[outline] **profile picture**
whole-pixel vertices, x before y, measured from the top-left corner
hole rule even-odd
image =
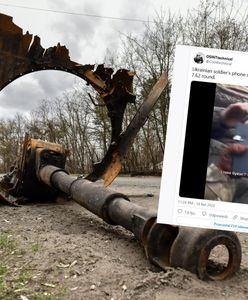
[[[197,53],[195,57],[194,56],[194,61],[199,64],[202,64],[204,61],[204,54],[200,53]]]

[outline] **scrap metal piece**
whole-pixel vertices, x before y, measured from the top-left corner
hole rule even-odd
[[[33,36],[29,33],[23,34],[22,29],[13,23],[12,17],[0,13],[0,90],[16,79],[26,74],[43,70],[58,70],[67,72],[75,75],[85,80],[89,84],[98,92],[106,106],[111,123],[112,131],[110,145],[101,162],[95,163],[92,172],[84,177],[93,182],[103,177],[106,186],[112,182],[121,170],[122,162],[129,148],[138,132],[145,122],[150,112],[167,83],[167,79],[165,74],[163,74],[152,90],[147,99],[141,106],[124,133],[122,133],[122,124],[124,114],[127,104],[135,102],[135,96],[133,93],[133,79],[134,73],[128,70],[122,69],[113,74],[113,69],[104,67],[103,65],[82,65],[70,59],[68,48],[59,44],[56,46],[45,49],[41,46],[39,36]],[[23,166],[18,166],[18,170],[22,170]]]
[[[51,188],[40,181],[39,174],[35,171],[42,166],[47,165],[48,162],[60,168],[64,168],[66,159],[68,152],[60,145],[35,139],[31,139],[27,133],[23,142],[22,153],[19,159],[13,167],[11,171],[5,175],[3,177],[0,182],[0,195],[4,201],[12,205],[18,205],[24,198],[29,199],[44,200],[42,199],[50,200],[55,198],[58,194],[56,190]]]
[[[122,165],[122,161],[124,160],[126,154],[130,148],[137,134],[140,129],[145,123],[147,119],[149,114],[156,103],[163,90],[164,90],[168,83],[168,79],[165,71],[153,87],[148,96],[146,100],[143,102],[128,126],[125,131],[121,134],[119,138],[113,138],[111,142],[112,142],[105,156],[101,162],[95,166],[95,170],[85,178],[92,181],[99,179],[99,174],[104,180],[104,185],[109,186],[119,173],[121,169]]]
[[[16,79],[32,72],[47,70],[55,70],[62,71],[73,74],[83,79],[98,92],[104,103],[108,111],[108,115],[111,121],[112,131],[111,144],[117,142],[122,131],[122,123],[124,114],[127,104],[135,102],[135,96],[133,93],[133,80],[134,72],[124,69],[120,69],[115,74],[112,68],[107,68],[101,64],[97,66],[93,65],[85,65],[72,61],[67,48],[59,43],[55,46],[45,49],[41,45],[39,36],[34,36],[28,32],[24,35],[21,28],[14,24],[11,17],[0,13],[0,90]],[[105,161],[94,168],[94,180],[99,179],[104,173],[104,171],[112,161],[112,156],[108,156],[107,150],[107,158],[102,160]]]
[[[197,275],[201,280],[223,280],[234,275],[239,268],[241,260],[241,247],[238,239],[235,233],[228,231],[222,231],[206,229],[200,229],[174,226],[156,223],[156,211],[139,206],[129,201],[126,196],[101,186],[82,178],[74,178],[66,173],[65,170],[49,165],[39,169],[39,175],[42,181],[48,185],[70,196],[76,202],[102,219],[106,222],[113,225],[120,225],[132,232],[135,236],[143,245],[146,255],[151,262],[163,269],[169,266],[183,268]],[[229,255],[228,263],[226,268],[218,267],[211,269],[209,267],[209,258],[211,250],[218,245],[223,245],[227,247]]]
[[[197,274],[200,279],[205,280],[224,280],[232,276],[236,272],[237,272],[240,266],[242,253],[241,252],[241,246],[237,235],[233,232],[228,231],[204,229],[187,227],[180,227],[179,232],[171,248],[170,255],[170,265],[174,267],[181,267]],[[212,263],[209,259],[211,251],[218,245],[224,246],[228,251],[228,260],[226,266],[219,268]]]
[[[0,201],[1,203],[13,206],[19,206],[18,201],[18,199],[10,195],[6,192],[0,191]]]
[[[97,91],[102,99],[108,111],[108,115],[111,121],[112,128],[110,145],[103,159],[99,162],[94,164],[92,172],[84,177],[93,182],[103,177],[106,186],[112,183],[112,182],[121,170],[122,162],[134,139],[140,129],[144,124],[149,114],[164,88],[167,86],[167,76],[163,74],[150,93],[147,99],[138,110],[136,114],[124,133],[122,133],[122,124],[125,110],[128,103],[134,103],[135,99],[133,92],[133,82],[134,72],[125,69],[121,69],[114,73],[112,68],[107,68],[102,65],[83,65],[73,61],[70,58],[68,49],[59,43],[55,46],[45,49],[40,45],[40,38],[29,33],[23,34],[22,29],[13,23],[12,17],[0,13],[0,90],[16,79],[26,74],[38,71],[47,70],[58,70],[67,72],[75,75],[83,79]]]
[[[181,267],[191,272],[197,274],[200,279],[223,280],[231,276],[238,270],[241,259],[241,250],[239,241],[235,233],[222,231],[190,228],[174,226],[163,224],[157,224],[156,220],[157,214],[155,210],[149,209],[140,206],[131,202],[126,195],[113,191],[81,177],[70,176],[64,168],[67,151],[59,145],[29,138],[31,137],[26,136],[22,152],[22,156],[19,161],[19,166],[25,166],[21,169],[16,167],[10,175],[6,177],[1,183],[3,192],[5,186],[9,195],[13,198],[18,197],[25,197],[35,199],[56,197],[57,193],[62,193],[102,219],[106,222],[113,225],[120,225],[132,232],[137,240],[143,245],[147,258],[154,264],[165,270],[167,266]],[[229,260],[226,268],[221,268],[209,269],[209,257],[211,250],[217,245],[225,245],[229,253]],[[9,187],[12,182],[16,183],[10,189]]]
[[[150,261],[163,269],[167,266],[176,266],[184,268],[196,274],[202,279],[222,280],[232,275],[238,270],[241,259],[241,250],[239,241],[235,233],[222,231],[184,228],[156,223],[156,211],[141,207],[133,203],[124,195],[99,186],[82,177],[76,178],[68,175],[64,168],[67,152],[59,145],[32,139],[26,135],[21,158],[12,171],[5,176],[0,183],[1,197],[11,204],[15,204],[14,200],[20,197],[25,197],[38,199],[54,197],[60,192],[65,193],[75,201],[110,224],[122,226],[133,233],[137,239],[141,242]],[[17,78],[29,73],[42,70],[59,70],[71,73],[85,80],[88,84],[92,85],[102,98],[108,110],[112,128],[111,144],[102,162],[96,165],[94,171],[87,178],[93,181],[103,176],[106,185],[111,183],[120,170],[122,161],[138,131],[144,124],[153,106],[167,83],[167,79],[164,73],[136,114],[124,133],[121,136],[123,116],[127,103],[132,103],[135,99],[132,89],[133,73],[127,70],[122,69],[113,74],[113,70],[100,65],[96,68],[92,65],[81,65],[70,60],[68,49],[59,45],[45,49],[40,45],[40,38],[27,33],[23,36],[22,29],[14,24],[11,17],[0,14],[0,90]],[[211,250],[217,245],[225,245],[229,253],[229,258],[227,266],[223,271],[212,274],[208,269],[208,261]]]

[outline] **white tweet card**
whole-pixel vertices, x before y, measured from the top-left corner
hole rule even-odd
[[[248,67],[248,53],[235,51],[212,49],[178,45],[176,49],[172,81],[172,86],[168,122],[158,213],[158,223],[236,231],[248,232]]]

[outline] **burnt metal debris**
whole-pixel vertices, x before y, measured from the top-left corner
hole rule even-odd
[[[11,173],[7,174],[0,183],[2,194],[10,203],[12,199],[32,198],[41,201],[45,199],[54,198],[60,193],[62,193],[99,217],[109,224],[122,226],[133,233],[136,238],[143,245],[147,258],[154,264],[164,269],[169,266],[180,267],[190,271],[198,275],[198,277],[204,280],[208,279],[213,280],[223,280],[231,276],[239,269],[241,258],[241,249],[239,241],[236,235],[232,232],[203,229],[190,228],[159,224],[156,221],[156,211],[139,206],[131,202],[124,194],[118,193],[88,180],[80,176],[77,178],[70,176],[64,168],[67,152],[60,145],[33,139],[27,135],[23,144],[22,154],[17,164]],[[229,255],[228,263],[226,267],[219,267],[213,264],[208,260],[212,249],[218,245],[223,245],[227,248]]]
[[[132,86],[134,73],[124,69],[119,70],[114,74],[112,68],[106,68],[102,65],[82,65],[70,60],[69,53],[65,47],[60,45],[46,49],[41,46],[39,37],[27,33],[23,35],[22,29],[14,24],[11,17],[0,14],[0,90],[14,80],[28,73],[43,70],[59,70],[71,73],[83,79],[95,89],[102,98],[108,110],[112,128],[112,136],[109,148],[105,156],[101,162],[95,165],[93,172],[84,178],[70,176],[65,169],[67,151],[59,145],[34,139],[26,135],[24,141],[22,151],[17,162],[3,178],[0,183],[0,198],[13,205],[17,205],[27,198],[39,200],[53,198],[62,193],[101,218],[106,222],[113,225],[120,225],[133,233],[136,238],[143,245],[146,255],[151,262],[164,269],[168,266],[184,268],[198,275],[200,279],[223,280],[231,276],[239,269],[241,258],[241,246],[236,234],[231,232],[214,230],[189,228],[160,224],[156,223],[156,211],[141,207],[133,203],[123,194],[114,192],[105,187],[101,187],[93,182],[100,178],[104,179],[105,185],[109,185],[119,173],[122,161],[139,130],[144,124],[150,112],[167,83],[167,76],[163,74],[137,112],[126,131],[122,133],[122,125],[123,115],[127,104],[135,101]],[[223,245],[227,248],[229,256],[227,266],[219,268],[215,265],[211,265],[209,258],[211,251],[216,245]]]
[[[45,49],[40,45],[40,38],[29,33],[23,34],[22,29],[13,23],[12,17],[0,13],[0,90],[16,79],[30,73],[45,70],[57,70],[67,72],[75,75],[83,79],[97,91],[105,104],[111,121],[112,133],[110,148],[106,155],[100,163],[95,164],[93,172],[86,177],[93,181],[103,177],[110,184],[113,178],[112,166],[109,170],[112,161],[116,159],[118,151],[118,146],[122,129],[122,124],[124,112],[128,103],[133,103],[135,99],[132,86],[134,73],[125,69],[121,69],[114,73],[113,69],[104,67],[104,65],[85,65],[72,61],[70,58],[68,49],[64,46],[59,45]],[[107,176],[110,169],[111,179]]]

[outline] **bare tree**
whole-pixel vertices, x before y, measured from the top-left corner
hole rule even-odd
[[[106,64],[117,68],[124,67],[136,72],[134,86],[137,97],[135,105],[128,105],[124,119],[124,129],[128,125],[141,103],[147,97],[148,93],[161,74],[165,70],[169,79],[169,83],[138,136],[128,155],[124,165],[123,171],[132,173],[141,172],[147,173],[160,171],[166,136],[167,120],[170,97],[172,66],[173,68],[175,46],[180,43],[196,46],[248,51],[248,32],[247,28],[248,14],[248,6],[245,1],[237,0],[202,0],[198,7],[188,12],[186,16],[176,15],[162,11],[156,15],[155,19],[151,22],[144,24],[144,32],[139,35],[122,35],[122,49],[116,54],[107,49],[105,59]],[[30,132],[35,138],[39,138],[62,144],[70,150],[67,166],[70,172],[77,173],[85,173],[90,171],[93,162],[99,161],[106,151],[110,143],[111,127],[106,108],[99,97],[91,90],[82,85],[78,85],[71,91],[52,101],[43,100],[39,107],[30,113],[29,117],[25,118],[20,115],[8,120],[0,120],[0,166],[1,172],[6,171],[16,158],[20,142],[26,130]]]

